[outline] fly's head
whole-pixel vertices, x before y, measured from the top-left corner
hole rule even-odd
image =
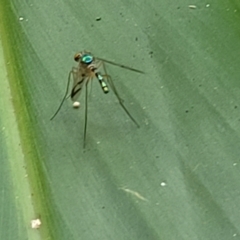
[[[75,54],[74,56],[74,60],[77,62],[79,62],[83,64],[90,65],[94,60],[94,58],[90,52],[87,52],[83,51],[85,52],[80,52]]]

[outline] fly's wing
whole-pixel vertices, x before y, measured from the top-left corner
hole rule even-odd
[[[86,82],[88,77],[86,75],[84,68],[83,69],[80,65],[78,68],[74,68],[72,72],[73,81],[73,85],[70,96],[71,96],[71,99],[74,103],[79,97],[81,92],[83,87],[84,87],[85,82]]]
[[[97,57],[95,57],[96,59],[110,64],[120,67],[126,69],[136,72],[144,74],[144,72],[140,70],[129,67],[124,65],[113,62],[108,60]]]

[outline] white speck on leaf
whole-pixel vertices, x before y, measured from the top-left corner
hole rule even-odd
[[[142,195],[135,191],[131,190],[127,188],[119,188],[122,190],[133,195],[138,198],[144,201],[149,201],[147,199],[142,196]]]
[[[188,7],[191,9],[196,9],[198,7],[195,5],[189,5]]]
[[[33,229],[37,229],[40,228],[41,224],[41,223],[40,219],[34,219],[32,220],[31,221],[31,226]]]
[[[166,183],[165,182],[161,182],[161,186],[164,186],[162,187],[166,186]]]

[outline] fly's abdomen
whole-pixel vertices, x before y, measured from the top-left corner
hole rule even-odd
[[[103,76],[99,73],[95,73],[96,76],[99,81],[100,84],[102,89],[105,94],[109,92],[109,89],[105,81],[104,80]]]

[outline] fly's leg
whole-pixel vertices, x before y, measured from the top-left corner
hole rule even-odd
[[[144,74],[144,72],[140,70],[129,67],[124,65],[113,62],[102,58],[96,57],[95,57],[96,59],[102,62],[105,62],[119,67],[132,71]]]
[[[85,116],[84,131],[84,140],[83,147],[85,150],[86,144],[86,138],[87,128],[88,112],[88,87],[89,79],[88,79],[85,86]],[[92,80],[91,78],[90,80]]]
[[[53,120],[59,112],[64,102],[67,97],[68,92],[69,90],[69,86],[71,78],[72,77],[70,76],[75,74],[77,70],[76,68],[71,68],[73,69],[69,72],[67,85],[66,90],[66,91],[62,100],[58,108],[54,114],[50,119],[51,120]]]
[[[105,77],[106,77],[107,81],[108,81],[109,85],[113,91],[119,102],[119,103],[123,109],[129,117],[135,124],[138,128],[140,127],[136,120],[133,117],[123,103],[123,100],[118,93],[116,88],[110,75],[107,74],[106,68],[104,62],[103,64],[103,68],[105,73],[106,74],[102,76]]]

